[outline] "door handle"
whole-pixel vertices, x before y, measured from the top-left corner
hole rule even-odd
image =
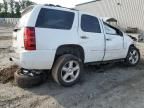
[[[112,39],[108,38],[107,37],[106,41],[112,41]]]
[[[81,39],[88,39],[88,37],[86,36],[81,36]]]

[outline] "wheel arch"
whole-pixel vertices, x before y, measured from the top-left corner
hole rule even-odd
[[[134,43],[130,45],[128,49],[128,52],[130,48],[133,47],[137,49],[139,52],[139,50],[135,45]]]
[[[128,49],[127,55],[125,61],[126,65],[130,66],[134,66],[138,64],[140,60],[140,52],[138,48],[133,44],[131,44]],[[130,58],[129,53],[130,51],[131,53],[131,49],[136,49],[138,54],[138,59],[136,63],[132,64],[130,60],[129,62],[129,56]]]
[[[139,50],[134,44],[133,42],[132,45],[131,43],[127,49],[127,53],[126,56],[127,56],[130,48],[133,47],[137,48],[138,52]]]
[[[127,47],[126,54],[127,57],[129,50],[131,47],[135,47],[133,43],[131,44]]]
[[[56,59],[61,56],[65,54],[71,54],[78,57],[82,60],[83,63],[85,59],[85,53],[83,47],[79,45],[75,44],[65,44],[60,46],[56,49],[56,53],[54,59],[54,63]]]
[[[130,50],[130,47],[135,47],[134,43],[133,45],[132,43],[129,47]]]

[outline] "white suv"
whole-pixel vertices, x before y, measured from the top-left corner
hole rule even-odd
[[[51,70],[54,80],[58,83],[64,86],[70,86],[76,83],[78,80],[82,71],[83,64],[88,63],[100,63],[108,61],[123,60],[127,64],[131,66],[138,64],[140,57],[139,50],[135,46],[133,40],[126,34],[122,32],[118,29],[104,22],[99,18],[93,15],[76,10],[52,5],[34,5],[36,6],[31,6],[27,8],[23,11],[22,16],[17,26],[14,30],[14,36],[13,38],[14,42],[13,46],[18,56],[10,58],[18,64],[24,69],[31,70]]]

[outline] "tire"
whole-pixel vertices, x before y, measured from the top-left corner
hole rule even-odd
[[[138,49],[136,47],[132,46],[129,48],[129,50],[127,56],[125,60],[125,64],[128,66],[135,66],[139,63],[140,59],[140,53]]]
[[[43,76],[44,75],[33,76],[33,77],[26,75],[22,74],[20,69],[19,71],[15,72],[14,76],[15,82],[19,87],[24,88],[31,88],[31,87],[39,85],[44,81]]]
[[[65,87],[69,87],[75,84],[79,81],[83,67],[83,65],[82,60],[75,56],[70,54],[65,54],[67,55],[64,55],[58,58],[54,64],[53,68],[52,69],[52,75],[54,80],[59,84]]]

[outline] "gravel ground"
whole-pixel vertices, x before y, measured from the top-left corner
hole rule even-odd
[[[0,22],[0,69],[4,67],[7,67],[13,64],[10,62],[9,63],[9,58],[12,52],[11,53],[10,48],[12,44],[12,39],[11,41],[12,37],[12,31],[14,27],[15,26],[10,25],[6,24],[8,25],[4,24],[1,24]]]
[[[104,70],[98,69],[94,66],[85,67],[84,72],[83,70],[83,75],[79,83],[74,86],[69,88],[65,88],[58,85],[54,82],[50,76],[46,82],[40,86],[29,89],[22,89],[16,86],[13,82],[9,82],[5,84],[0,83],[0,108],[144,108],[144,53],[144,43],[143,45],[142,43],[137,46],[140,48],[142,57],[141,62],[135,67],[126,67],[118,63],[116,64],[112,64],[104,66],[102,66],[102,68]],[[0,68],[7,66],[11,64],[8,60],[8,58],[9,54],[10,54],[8,49],[1,49],[0,52],[0,61],[3,63],[0,63]]]

